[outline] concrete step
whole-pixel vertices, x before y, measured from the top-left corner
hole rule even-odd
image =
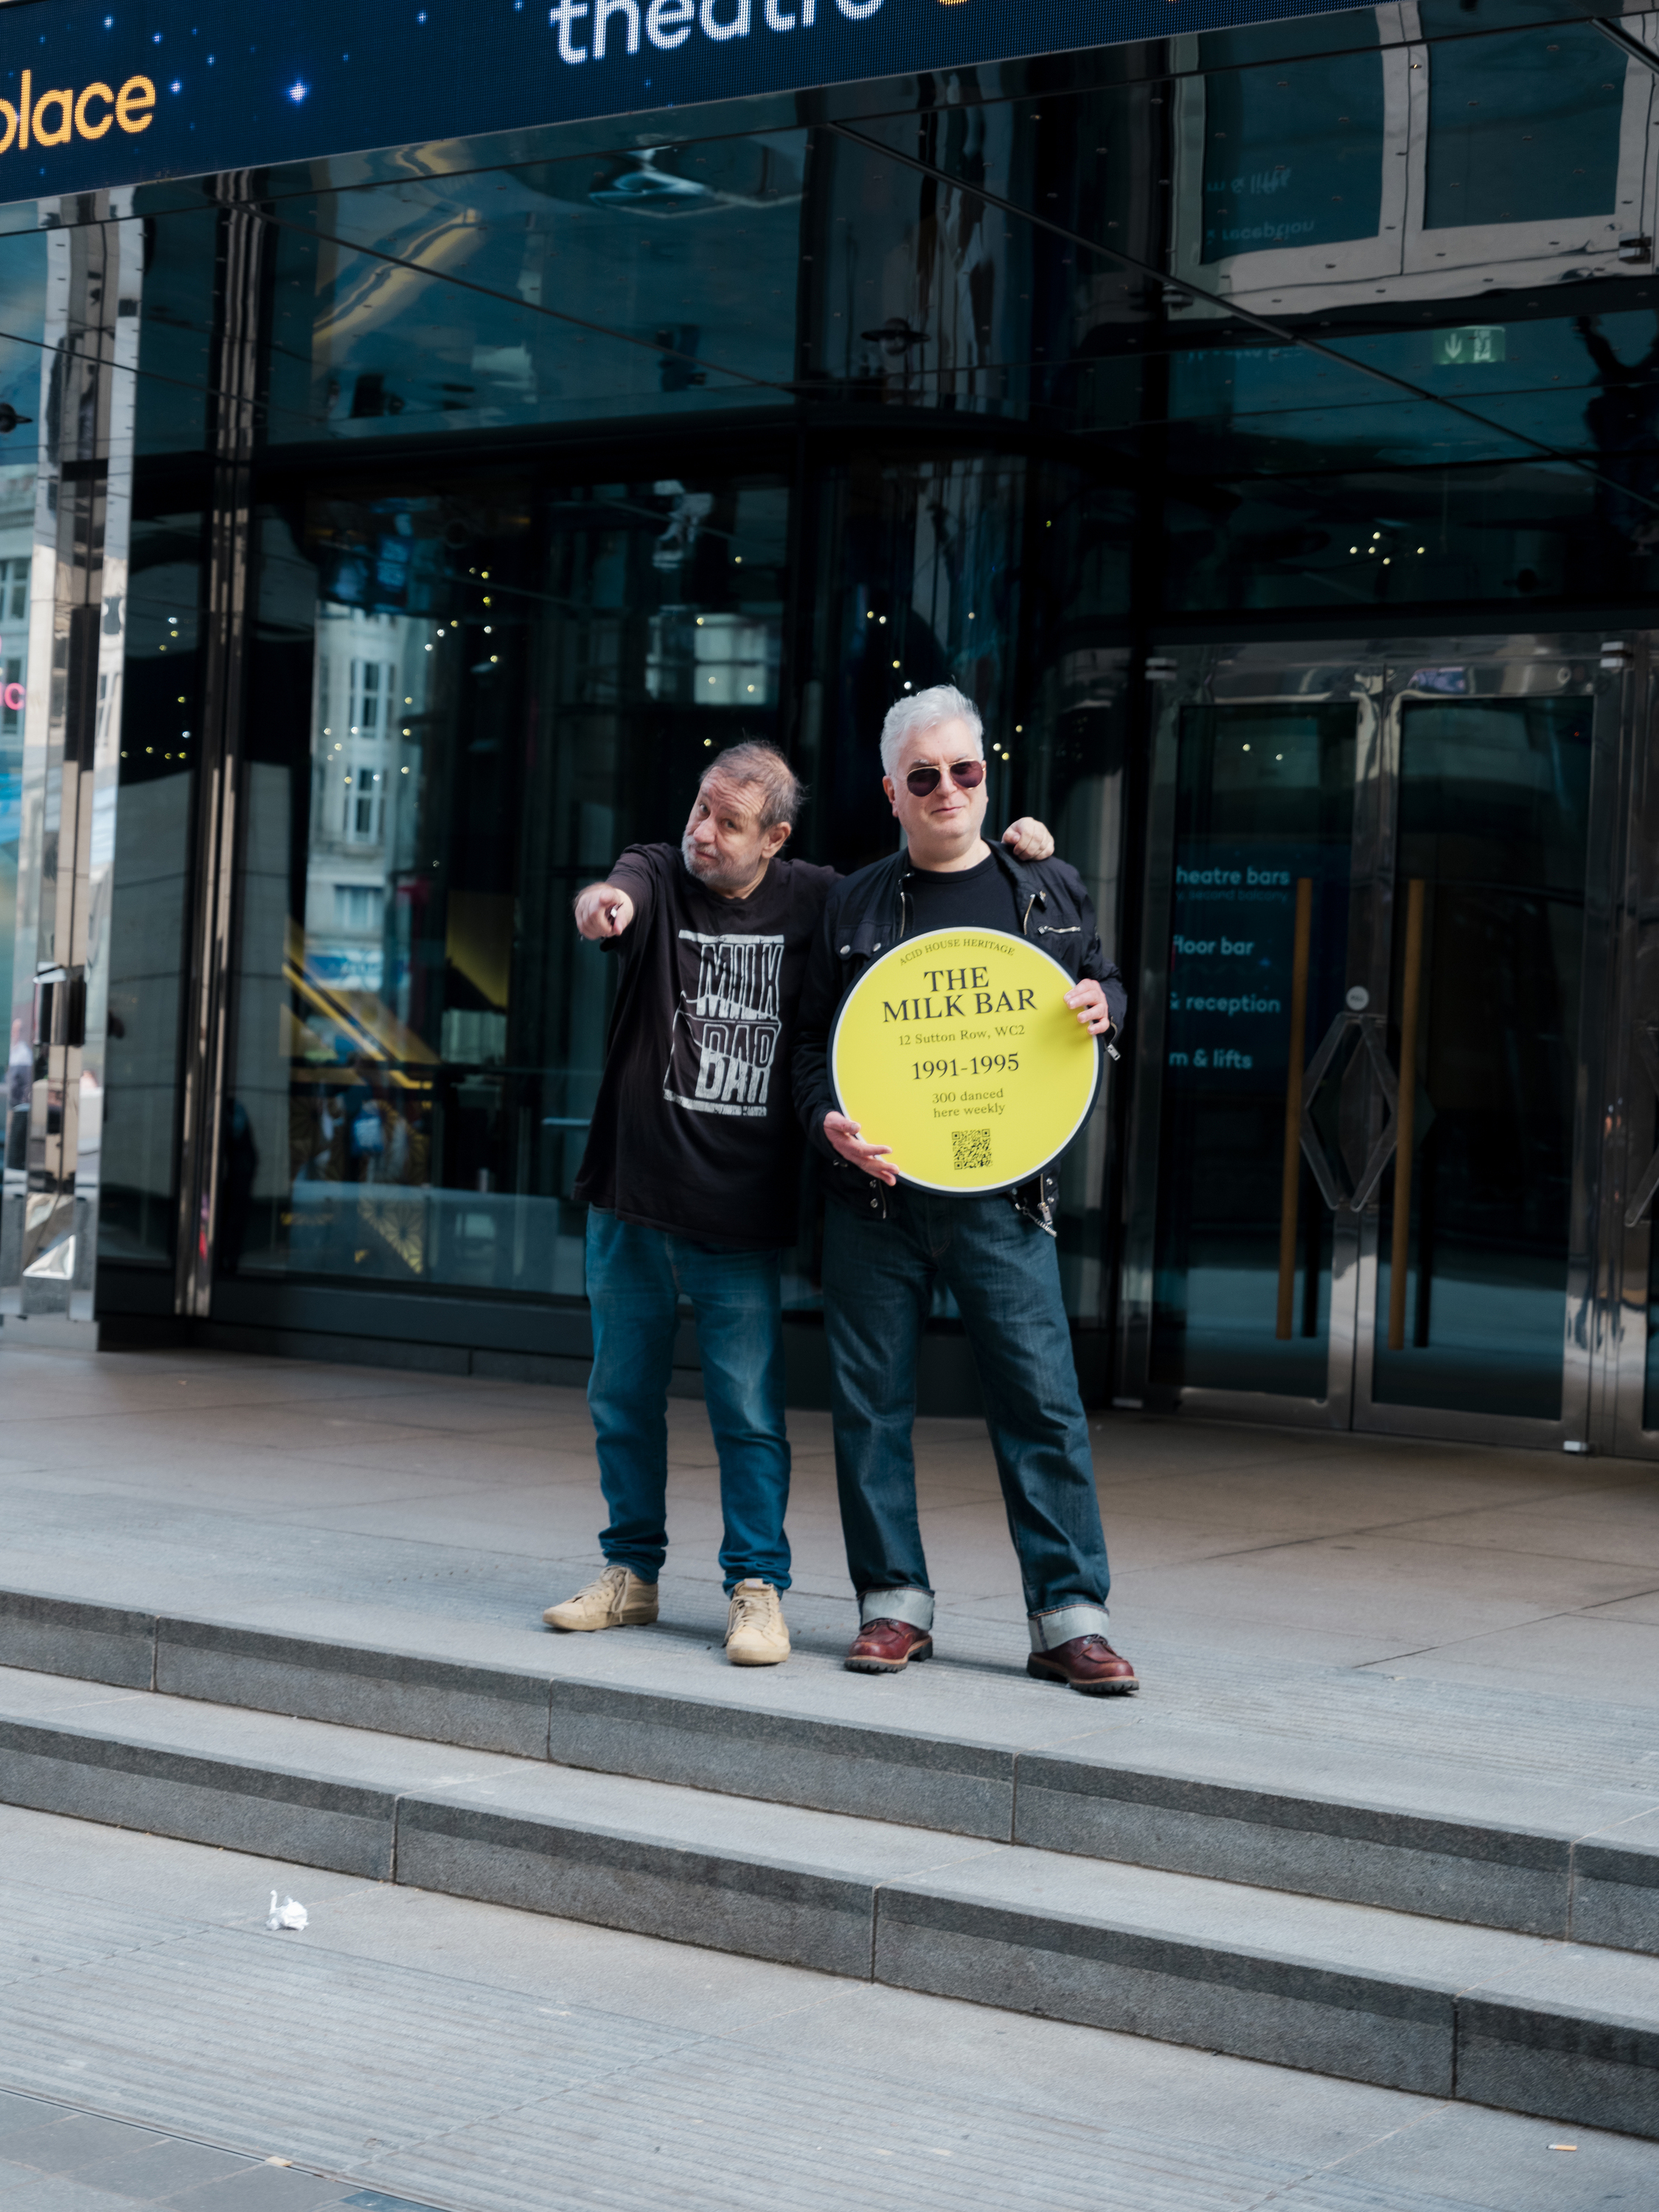
[[[0,1663],[638,1779],[1364,1905],[1659,1956],[1659,1767],[1629,1766],[1621,1787],[1347,1741],[1165,1723],[1152,1682],[1138,1700],[1091,1700],[996,1669],[939,1662],[887,1680],[848,1675],[830,1659],[802,1653],[781,1670],[732,1670],[697,1642],[662,1631],[580,1638],[433,1629],[416,1649],[417,1625],[404,1617],[401,1644],[168,1615],[37,1591],[0,1592]]]
[[[1398,2088],[1659,2138],[1659,1960],[1376,1908],[568,1767],[141,1690],[120,1692],[34,1672],[0,1669],[0,1801],[1085,2025],[1111,2028]]]

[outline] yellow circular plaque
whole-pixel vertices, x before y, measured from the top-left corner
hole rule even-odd
[[[1025,939],[998,931],[938,931],[902,941],[872,964],[842,1003],[830,1044],[830,1079],[842,1112],[860,1124],[864,1140],[890,1147],[891,1166],[906,1182],[943,1192],[983,1193],[1010,1188],[1048,1165],[1067,1146],[1091,1110],[1099,1076],[1099,1046],[1063,1001],[1074,981],[1059,963]]]

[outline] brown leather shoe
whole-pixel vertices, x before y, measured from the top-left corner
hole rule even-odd
[[[1039,1680],[1065,1684],[1086,1695],[1127,1694],[1137,1692],[1139,1686],[1132,1663],[1115,1653],[1106,1639],[1097,1632],[1073,1638],[1045,1653],[1032,1653],[1027,1662],[1028,1674]]]
[[[850,1648],[845,1663],[848,1670],[873,1674],[897,1673],[913,1662],[920,1662],[933,1656],[931,1633],[902,1620],[880,1618],[864,1624]]]

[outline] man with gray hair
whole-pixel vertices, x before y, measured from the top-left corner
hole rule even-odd
[[[781,1601],[791,1577],[784,1524],[791,1464],[785,1428],[780,1260],[796,1237],[800,1144],[789,1094],[788,1067],[802,975],[836,871],[782,858],[803,791],[784,757],[769,745],[746,741],[720,753],[703,773],[680,844],[633,845],[573,902],[580,935],[620,951],[622,969],[589,1139],[574,1194],[588,1206],[586,1262],[594,1350],[588,1392],[609,1525],[599,1537],[605,1565],[593,1583],[543,1615],[550,1627],[573,1632],[651,1623],[658,1615],[658,1579],[666,1555],[667,1395],[682,1294],[696,1310],[705,1396],[720,1462],[723,1528],[720,1560],[729,1603],[726,1652],[735,1665],[777,1664],[790,1653]],[[1047,830],[1029,821],[1009,830],[1024,852],[1052,852]]]
[[[1091,904],[1077,872],[1060,860],[1023,861],[983,840],[986,765],[980,714],[961,692],[942,684],[895,704],[881,732],[884,789],[905,835],[907,849],[839,883],[830,894],[803,992],[794,1070],[795,1099],[806,1132],[829,1167],[823,1273],[839,1495],[850,1577],[860,1602],[860,1628],[845,1662],[852,1671],[887,1674],[932,1655],[934,1602],[918,1522],[912,1437],[919,1343],[936,1280],[953,1292],[973,1352],[1024,1595],[1033,1677],[1093,1695],[1135,1692],[1135,1670],[1105,1639],[1109,1572],[1056,1256],[1052,1176],[1002,1194],[950,1194],[899,1182],[904,1162],[841,1111],[830,1082],[828,1051],[837,1009],[871,963],[903,938],[942,929],[994,930],[1032,939],[1075,979],[1064,1000],[1091,1035],[1110,1038],[1127,1006],[1120,971],[1103,956]]]

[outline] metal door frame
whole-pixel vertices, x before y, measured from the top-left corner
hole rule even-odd
[[[1650,1165],[1659,1146],[1659,1078],[1655,1077],[1652,1039],[1659,1026],[1659,668],[1653,633],[1638,632],[1623,640],[1625,666],[1617,672],[1624,692],[1623,743],[1617,799],[1623,832],[1613,856],[1607,920],[1610,971],[1599,1107],[1605,1142],[1597,1267],[1594,1285],[1594,1334],[1587,1348],[1590,1385],[1589,1438],[1597,1448],[1634,1458],[1659,1459],[1659,1430],[1644,1427],[1649,1284],[1653,1231]]]
[[[1135,1047],[1127,1135],[1122,1283],[1119,1301],[1119,1404],[1150,1403],[1215,1419],[1241,1419],[1317,1429],[1347,1429],[1352,1424],[1358,1240],[1353,1217],[1338,1213],[1334,1222],[1327,1393],[1319,1399],[1183,1384],[1172,1394],[1149,1381],[1173,895],[1177,758],[1181,714],[1189,706],[1354,702],[1357,710],[1356,805],[1351,868],[1350,979],[1352,982],[1355,880],[1362,866],[1362,837],[1375,841],[1374,810],[1364,807],[1362,795],[1376,777],[1382,653],[1346,640],[1308,644],[1224,643],[1182,647],[1150,659],[1146,673],[1158,690],[1152,731],[1140,961],[1131,1011]]]
[[[1659,1458],[1659,1431],[1631,1431],[1632,1388],[1638,1424],[1645,1349],[1648,1223],[1609,1239],[1614,1184],[1623,1192],[1659,1144],[1659,1087],[1638,1064],[1616,1002],[1619,978],[1635,991],[1639,873],[1659,921],[1659,762],[1650,775],[1632,736],[1632,699],[1650,696],[1646,640],[1601,631],[1186,646],[1152,658],[1146,672],[1159,694],[1154,717],[1134,1073],[1128,1123],[1117,1403],[1156,1403],[1202,1416],[1544,1449],[1614,1448]],[[1327,1395],[1320,1400],[1183,1384],[1171,1393],[1149,1382],[1173,881],[1176,756],[1181,712],[1188,706],[1354,700],[1358,710],[1346,984],[1369,1017],[1391,1019],[1396,818],[1401,709],[1412,690],[1415,669],[1454,665],[1501,672],[1496,684],[1473,675],[1466,698],[1541,690],[1530,672],[1549,670],[1548,696],[1595,697],[1577,1076],[1575,1091],[1567,1285],[1564,1301],[1562,1416],[1556,1421],[1377,1401],[1373,1395],[1380,1207],[1375,1187],[1358,1212],[1345,1206],[1334,1212]],[[1344,1151],[1351,1164],[1390,1141],[1392,1126],[1375,1078],[1345,1107]],[[1645,775],[1646,841],[1632,820],[1615,917],[1618,824],[1627,817],[1633,764]],[[1659,1043],[1659,930],[1654,930],[1641,1006]],[[1652,1113],[1616,1119],[1595,1092],[1618,1102],[1633,1097],[1632,1075],[1654,1093]],[[1601,1163],[1632,1148],[1642,1155],[1631,1172],[1603,1175]]]

